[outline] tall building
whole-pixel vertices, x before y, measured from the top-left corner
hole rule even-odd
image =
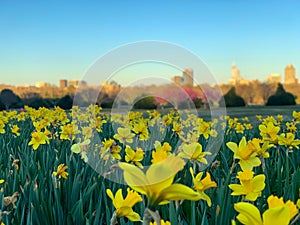
[[[292,64],[288,64],[285,69],[284,84],[298,84],[298,79],[296,77],[296,71]]]
[[[183,72],[183,77],[184,81],[183,85],[189,87],[193,87],[193,69],[191,68],[186,68],[188,69],[184,69]]]
[[[76,87],[74,88],[78,88],[79,85],[84,85],[88,84],[84,81],[80,80],[69,80],[61,79],[60,82],[60,88],[65,88],[71,86]]]
[[[266,83],[281,83],[281,75],[279,74],[272,74],[266,77]]]
[[[240,75],[240,71],[236,66],[235,64],[232,64],[231,72],[231,76],[228,82],[229,84],[234,85],[238,83],[242,80],[242,77]]]
[[[60,82],[60,88],[64,88],[67,87],[68,83],[67,80],[62,79],[58,82]]]
[[[193,73],[193,69],[191,68],[186,68],[188,69],[184,69],[183,72],[182,76],[177,76],[179,75],[174,76],[173,79],[174,83],[180,86],[191,87],[195,86],[194,85]]]

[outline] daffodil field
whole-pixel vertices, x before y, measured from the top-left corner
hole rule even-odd
[[[188,224],[203,225],[210,224],[225,225],[229,224],[270,225],[300,224],[300,149],[300,112],[294,111],[288,120],[283,116],[258,116],[253,120],[223,116],[209,121],[187,111],[170,110],[166,114],[156,111],[134,112],[115,114],[102,111],[100,107],[92,105],[84,109],[74,106],[71,111],[65,111],[59,108],[49,109],[44,108],[36,109],[25,107],[24,111],[0,111],[0,200],[1,204],[0,219],[1,224],[81,224],[162,224]]]

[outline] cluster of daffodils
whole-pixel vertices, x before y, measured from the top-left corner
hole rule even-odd
[[[235,118],[224,116],[208,121],[186,111],[171,110],[167,113],[162,114],[156,110],[145,112],[130,112],[126,114],[105,114],[99,106],[91,105],[84,109],[74,106],[69,112],[57,107],[50,109],[43,108],[37,109],[26,107],[23,112],[11,111],[0,111],[0,135],[9,135],[9,139],[20,140],[27,140],[26,145],[36,153],[40,151],[46,151],[50,154],[57,154],[55,146],[63,145],[70,149],[70,157],[61,157],[55,163],[51,172],[52,178],[60,184],[72,176],[72,165],[70,161],[74,158],[84,165],[92,160],[101,164],[108,174],[113,174],[117,170],[121,170],[127,185],[124,189],[107,187],[106,193],[112,202],[114,213],[111,219],[111,224],[117,224],[122,216],[132,221],[141,221],[145,224],[170,224],[167,218],[161,218],[159,213],[160,205],[167,205],[171,201],[175,201],[177,209],[186,201],[196,201],[198,207],[204,207],[217,210],[216,217],[221,209],[213,200],[217,194],[224,193],[213,192],[225,183],[232,197],[233,207],[235,213],[232,219],[244,224],[283,224],[296,223],[300,217],[299,212],[300,200],[294,199],[290,200],[286,198],[284,191],[278,195],[274,187],[268,187],[268,180],[289,184],[288,174],[292,173],[297,175],[300,142],[298,129],[300,121],[300,112],[294,111],[291,118],[287,119],[281,115],[264,117],[257,115],[254,121],[247,117],[241,118]],[[219,149],[212,149],[210,142],[218,141],[225,133],[224,142],[218,155]],[[22,163],[22,159],[14,158],[12,162],[12,168],[17,173]],[[214,173],[219,167],[228,169],[225,180]],[[277,174],[270,177],[270,167],[275,166],[273,162],[278,163]],[[6,178],[0,180],[0,185],[6,185]],[[17,200],[16,195],[10,204],[14,206]],[[213,166],[208,165],[213,162]]]

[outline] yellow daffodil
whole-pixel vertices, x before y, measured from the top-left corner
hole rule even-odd
[[[244,124],[238,123],[237,123],[235,127],[236,134],[237,133],[243,133],[245,129],[243,125]]]
[[[64,125],[60,127],[61,130],[60,135],[60,139],[63,140],[73,140],[75,139],[75,135],[79,133],[78,126],[74,123],[70,123],[65,125]]]
[[[208,139],[210,134],[211,127],[211,123],[209,122],[207,122],[203,121],[203,122],[199,124],[198,131],[199,131],[199,135],[203,135],[205,139]]]
[[[160,162],[166,159],[171,153],[172,147],[168,144],[170,143],[164,142],[163,146],[159,141],[156,141],[154,145],[155,147],[155,151],[152,152],[152,158],[151,162],[154,163]]]
[[[293,117],[296,121],[300,121],[300,110],[299,112],[293,111],[292,115]]]
[[[211,206],[211,201],[210,197],[206,194],[203,192],[206,190],[213,187],[217,187],[217,186],[216,182],[212,181],[209,173],[206,173],[205,179],[204,177],[201,181],[201,179],[203,175],[203,172],[198,173],[195,178],[194,173],[194,172],[192,168],[190,168],[190,172],[192,177],[194,186],[193,185],[194,190],[195,190],[200,194],[201,198],[207,202],[208,206]]]
[[[258,209],[253,205],[249,203],[243,202],[236,203],[234,206],[235,210],[239,213],[237,217],[237,218],[242,224],[249,225],[273,225],[277,224],[284,225],[288,225],[292,217],[290,216],[295,214],[294,207],[292,207],[286,204],[282,204],[282,202],[277,200],[278,198],[273,196],[269,196],[268,201],[269,209],[268,209],[261,215]]]
[[[58,176],[58,178],[62,178],[67,179],[68,175],[68,171],[67,173],[66,171],[68,167],[69,166],[63,165],[65,164],[61,164],[57,167],[57,171],[54,171],[53,174],[55,177]]]
[[[259,166],[261,163],[260,159],[257,157],[257,153],[255,152],[253,148],[249,148],[245,137],[243,137],[239,143],[238,147],[237,144],[233,142],[230,142],[226,143],[227,147],[234,153],[234,157],[235,159],[239,159],[239,163],[243,171],[244,170],[252,170],[253,168],[254,167]]]
[[[28,144],[29,146],[32,145],[34,150],[38,150],[36,149],[41,145],[45,144],[49,144],[49,139],[48,134],[49,136],[49,131],[47,130],[43,131],[45,132],[40,131],[36,131],[31,134],[31,138],[32,137],[29,143]]]
[[[118,140],[119,142],[124,144],[127,143],[132,143],[133,141],[133,137],[136,135],[132,133],[131,132],[130,128],[123,128],[119,127],[117,130],[118,133],[114,135],[114,138]]]
[[[204,164],[206,164],[208,163],[205,157],[207,155],[211,155],[211,153],[209,152],[203,152],[202,149],[202,145],[199,143],[192,143],[190,144],[183,144],[182,149],[182,150],[178,155],[178,156],[186,159],[193,160],[200,162]]]
[[[133,128],[134,129],[132,129],[135,134],[138,135],[139,139],[142,140],[147,140],[149,139],[149,135],[148,126],[145,120],[143,119],[139,119],[138,121],[134,123]]]
[[[121,157],[120,153],[122,149],[121,146],[117,145],[115,141],[112,139],[107,139],[109,140],[104,139],[104,141],[102,143],[103,145],[100,150],[100,156],[103,160],[107,161],[111,156],[114,159],[120,160],[121,158]]]
[[[268,122],[266,125],[264,124],[259,125],[260,134],[263,139],[264,140],[265,140],[276,143],[277,141],[277,135],[280,129],[280,127],[279,126],[275,126],[273,122]]]
[[[243,195],[245,195],[246,200],[255,201],[260,196],[262,191],[265,187],[265,175],[260,175],[254,176],[254,172],[252,171],[244,171],[242,172],[238,172],[238,176],[237,177],[239,180],[241,184],[230,184],[228,187],[234,191],[230,194],[234,196]]]
[[[12,133],[16,135],[16,136],[20,136],[20,131],[19,133],[20,127],[19,129],[18,125],[13,125],[11,128]]]
[[[0,179],[0,184],[4,183],[6,181],[4,179]]]
[[[288,131],[293,133],[297,131],[297,129],[296,125],[294,121],[290,122],[286,122],[286,127],[287,131]]]
[[[137,203],[142,201],[141,197],[138,193],[127,188],[127,195],[124,200],[122,193],[122,189],[119,189],[114,196],[111,190],[107,188],[106,192],[110,199],[111,199],[114,206],[116,210],[116,215],[118,218],[123,217],[127,217],[129,220],[134,221],[141,221],[141,219],[138,213],[134,212],[132,208]]]
[[[130,163],[131,162],[135,164],[136,166],[143,167],[141,163],[142,159],[143,160],[145,152],[144,154],[144,152],[141,148],[137,148],[135,152],[131,147],[127,145],[125,149],[125,153],[126,153],[125,157],[125,161]]]
[[[289,132],[290,133],[283,133],[279,135],[281,136],[278,136],[278,143],[279,145],[283,145],[291,149],[294,147],[298,149],[299,149],[298,145],[300,144],[300,140],[299,139],[295,139],[295,135],[294,134]]]
[[[90,139],[93,135],[93,131],[91,127],[89,126],[85,126],[87,127],[82,127],[82,131],[81,134],[83,135],[84,139],[85,140]]]
[[[160,223],[162,225],[170,225],[172,224],[168,221],[161,220]],[[150,225],[157,225],[157,223],[155,222],[150,222]]]
[[[182,159],[174,155],[170,155],[167,159],[161,162],[153,164],[149,167],[146,173],[145,173],[134,165],[126,163],[119,163],[120,168],[124,170],[124,178],[128,185],[134,190],[138,192],[147,196],[149,208],[155,208],[158,204],[162,204],[166,203],[170,200],[199,200],[201,196],[190,188],[182,184],[172,184],[175,177],[178,171],[182,170],[185,163]]]
[[[255,138],[248,142],[248,147],[254,149],[254,151],[259,155],[257,156],[262,156],[264,158],[269,158],[270,155],[269,154],[267,151],[267,150],[275,145],[271,144],[270,145],[268,141],[263,141],[257,138]],[[263,143],[262,145],[260,144]]]
[[[71,151],[76,154],[80,154],[82,159],[84,162],[88,162],[88,158],[87,153],[89,149],[90,140],[88,139],[80,143],[73,144],[71,147]]]
[[[290,219],[292,219],[296,214],[297,216],[298,210],[296,206],[292,201],[288,200],[288,201],[284,203],[283,198],[279,198],[276,196],[271,195],[267,200],[269,208],[269,209],[278,207],[283,206],[287,206],[289,209],[290,215]]]

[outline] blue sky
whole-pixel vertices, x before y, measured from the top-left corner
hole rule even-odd
[[[283,74],[284,68],[288,63],[292,63],[297,69],[297,76],[300,77],[300,38],[299,1],[220,1],[121,1],[57,1],[18,1],[0,0],[0,83],[11,84],[33,84],[38,81],[45,81],[57,84],[60,78],[75,79],[81,79],[91,64],[98,58],[110,50],[126,43],[145,40],[160,40],[178,44],[190,50],[199,56],[209,67],[219,82],[227,82],[230,75],[232,61],[240,68],[242,77],[250,79],[265,79],[266,75],[273,73]]]

